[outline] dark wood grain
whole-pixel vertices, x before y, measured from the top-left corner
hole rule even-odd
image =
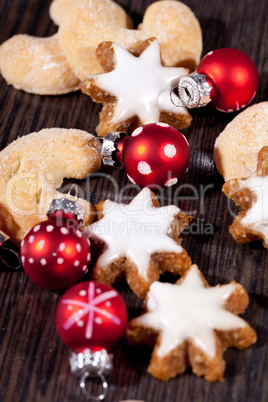
[[[190,168],[178,187],[158,194],[161,204],[174,203],[195,217],[191,228],[184,235],[183,244],[194,262],[198,264],[210,284],[227,283],[233,280],[239,281],[250,294],[250,304],[244,316],[257,332],[258,340],[255,346],[243,351],[229,350],[224,354],[227,362],[224,382],[211,384],[193,375],[190,371],[166,383],[155,380],[146,371],[151,352],[145,347],[128,348],[123,340],[114,348],[114,368],[110,378],[107,402],[116,402],[127,399],[140,399],[150,402],[236,402],[266,402],[268,398],[268,289],[267,252],[257,243],[249,245],[237,245],[228,233],[228,226],[232,220],[227,200],[221,191],[223,180],[215,169],[212,155],[215,138],[235,115],[223,114],[208,107],[191,113],[194,118],[191,127],[184,131],[190,144],[191,154]],[[2,269],[0,273],[0,301],[1,305],[0,324],[0,402],[29,402],[38,401],[55,402],[82,401],[86,400],[79,388],[79,382],[69,371],[69,350],[58,337],[54,324],[54,315],[56,304],[61,293],[40,288],[29,280],[22,270],[15,272]],[[203,33],[204,54],[213,49],[223,47],[235,47],[247,53],[256,63],[260,76],[260,84],[254,103],[267,100],[268,90],[268,0],[184,0],[200,21]],[[100,107],[92,103],[88,97],[78,92],[69,95],[52,97],[31,95],[8,86],[1,77],[0,82],[0,145],[1,149],[18,137],[48,127],[80,128],[93,133],[97,124]],[[26,33],[36,36],[49,36],[57,31],[48,14],[50,0],[0,0],[0,43],[17,33]],[[94,205],[107,198],[128,202],[137,191],[132,187],[120,192],[128,182],[123,170],[103,169],[80,184],[84,194]],[[137,24],[141,21],[145,9],[153,1],[131,0],[117,0],[131,14]],[[141,312],[142,303],[125,285],[119,289],[127,304],[130,318]],[[191,185],[198,190],[198,199],[195,199]]]

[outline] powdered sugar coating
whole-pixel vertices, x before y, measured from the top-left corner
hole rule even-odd
[[[23,90],[31,93],[45,95],[56,95],[68,93],[79,89],[80,85],[80,81],[71,69],[62,50],[59,45],[57,33],[49,38],[38,38],[20,34],[12,37],[2,44],[0,50],[0,70],[7,83],[13,85],[14,88]]]
[[[233,179],[244,178],[254,175],[257,167],[258,153],[263,147],[268,145],[268,102],[263,102],[249,107],[237,115],[226,127],[216,140],[214,150],[214,159],[218,170],[223,176],[226,181]]]
[[[164,0],[155,2],[148,7],[145,13],[142,24],[140,24],[137,30],[125,28],[133,28],[129,18],[121,7],[112,0],[80,0],[74,2],[73,7],[64,7],[64,16],[59,19],[60,26],[59,30],[60,44],[75,74],[82,80],[92,75],[104,72],[96,55],[96,48],[102,41],[112,41],[134,52],[138,43],[153,37],[157,38],[161,47],[161,54],[164,65],[169,66],[187,65],[193,71],[200,60],[202,48],[202,35],[199,23],[190,8],[181,2]],[[63,0],[57,0],[59,4]]]
[[[22,240],[29,229],[46,219],[46,215],[53,198],[61,198],[65,195],[55,190],[61,186],[64,178],[71,178],[84,179],[92,172],[98,169],[100,165],[100,155],[89,147],[87,143],[94,136],[81,130],[52,128],[43,130],[39,132],[26,135],[13,142],[0,152],[0,179],[1,185],[0,204],[7,210],[5,223],[7,231],[13,242],[18,243]],[[78,202],[86,211],[85,222],[92,222],[90,203],[82,199],[78,199]],[[33,234],[39,235],[38,231]]]

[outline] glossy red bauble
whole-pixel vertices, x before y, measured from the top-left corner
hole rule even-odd
[[[178,180],[184,175],[188,168],[189,164],[190,155],[188,142],[182,134],[172,127],[164,123],[152,123],[136,129],[131,136],[123,139],[124,142],[121,157],[122,163],[130,180],[142,187],[148,187],[154,189],[161,187],[167,187],[177,183]]]
[[[251,58],[244,53],[238,50],[230,48],[223,48],[209,52],[201,61],[196,71],[201,74],[205,74],[207,81],[212,88],[210,95],[211,100],[210,105],[223,112],[231,112],[236,111],[248,105],[254,97],[258,88],[259,78],[257,69]]]
[[[49,219],[38,224],[29,231],[22,243],[21,248],[21,259],[24,271],[35,283],[43,287],[51,289],[59,289],[69,287],[78,281],[87,271],[91,258],[89,241],[85,236],[78,228],[78,222],[75,215],[70,212],[66,213],[60,210],[49,215]]]
[[[55,320],[56,328],[60,336],[64,343],[77,353],[81,353],[88,349],[94,352],[100,350],[104,349],[108,351],[116,344],[123,335],[126,329],[127,321],[127,311],[126,306],[122,298],[115,289],[103,283],[95,281],[85,281],[73,286],[65,292],[58,303],[55,315]]]

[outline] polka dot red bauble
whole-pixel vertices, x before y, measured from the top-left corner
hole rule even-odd
[[[133,132],[131,136],[125,136],[124,133],[110,133],[104,140],[102,151],[103,162],[110,165],[121,164],[123,165],[129,178],[133,183],[143,187],[148,187],[152,189],[156,189],[168,187],[176,184],[188,169],[190,157],[189,146],[187,140],[179,131],[165,123],[151,123],[138,128]]]
[[[48,220],[40,223],[33,227],[27,234],[21,245],[21,258],[23,269],[33,282],[43,287],[51,289],[59,289],[69,287],[79,280],[88,270],[88,265],[91,259],[90,249],[90,245],[89,241],[79,229],[79,220],[76,215],[67,208],[59,209],[56,207],[49,212]],[[69,199],[67,202],[70,206],[72,203]],[[60,200],[54,200],[57,204]]]
[[[190,155],[188,142],[182,134],[172,127],[164,123],[155,123],[146,125],[138,128],[134,131],[128,141],[125,142],[123,151],[122,162],[128,176],[130,180],[142,187],[148,187],[154,189],[161,187],[168,187],[177,183],[179,179],[183,176],[188,168],[189,164]]]

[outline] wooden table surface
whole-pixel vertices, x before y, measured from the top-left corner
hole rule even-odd
[[[232,219],[231,211],[236,211],[221,191],[223,180],[216,170],[213,160],[213,147],[216,138],[235,114],[224,114],[207,107],[193,112],[192,126],[183,131],[190,143],[191,159],[189,170],[181,182],[182,187],[179,193],[173,188],[158,194],[163,204],[178,203],[181,208],[195,217],[192,226],[183,236],[183,245],[193,260],[200,268],[210,285],[223,284],[235,280],[241,283],[250,294],[250,303],[244,317],[256,330],[258,337],[256,345],[243,351],[232,349],[225,352],[226,365],[225,382],[211,384],[193,374],[189,371],[167,382],[161,382],[151,377],[146,370],[150,357],[150,350],[144,347],[129,348],[122,339],[114,349],[114,368],[109,380],[109,389],[106,402],[115,402],[128,399],[143,400],[149,402],[201,402],[268,401],[268,292],[267,253],[259,243],[238,245],[227,232]],[[86,400],[79,387],[79,380],[69,372],[69,350],[58,337],[54,324],[55,307],[62,292],[42,289],[27,278],[23,270],[11,271],[2,268],[0,274],[0,301],[1,305],[0,326],[0,402],[58,401],[62,402]],[[257,65],[260,76],[260,85],[253,103],[267,100],[268,90],[268,0],[184,0],[200,21],[203,33],[203,55],[216,48],[227,47],[237,48],[249,55]],[[78,92],[62,96],[37,96],[13,89],[0,77],[0,145],[2,149],[16,138],[44,128],[55,127],[83,129],[93,133],[98,121],[99,106],[91,102],[90,98]],[[50,19],[48,12],[50,0],[0,0],[0,44],[14,34],[25,33],[36,36],[51,36],[57,29]],[[113,199],[117,196],[111,183],[112,178],[117,181],[120,190],[129,183],[123,170],[103,169],[86,181],[79,184],[93,205],[107,198]],[[151,0],[118,0],[138,24]],[[119,289],[127,304],[130,317],[138,315],[143,303],[124,285]],[[120,201],[127,202],[138,192],[129,186]],[[93,384],[92,392],[98,392],[98,384]],[[191,185],[197,190],[198,198],[194,196]]]

